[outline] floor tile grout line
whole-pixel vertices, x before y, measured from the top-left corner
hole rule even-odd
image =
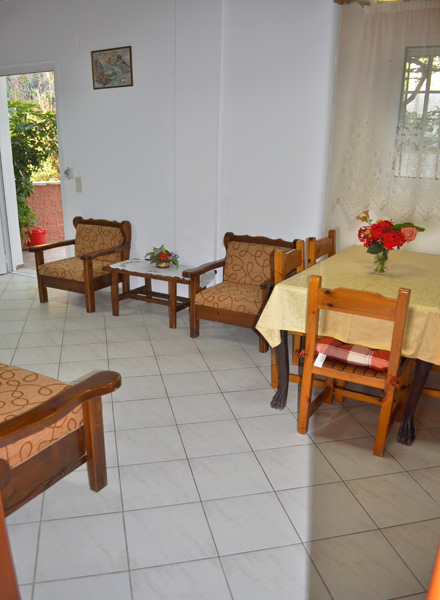
[[[114,407],[113,398],[112,400],[112,411],[114,417]],[[120,475],[120,468],[121,468],[119,464],[119,457],[118,459],[118,463],[117,467]],[[238,422],[238,419],[234,412],[231,410],[234,415],[235,420]],[[168,401],[171,405],[170,399],[168,394],[167,395]],[[256,451],[251,447],[251,451],[255,454]],[[223,396],[226,401],[227,402],[226,398],[223,392],[221,392]],[[403,471],[408,472],[408,470],[403,468],[403,465],[402,467]],[[313,441],[314,446],[317,447],[317,443]],[[189,465],[190,461],[187,456],[187,458],[186,459]],[[116,429],[113,433],[116,438]],[[41,526],[41,522],[42,522],[40,517],[40,528]],[[63,337],[64,335],[64,331],[66,330],[63,330]],[[202,503],[203,506],[203,501],[200,500]],[[420,522],[418,521],[414,522],[416,523]],[[337,537],[341,537],[339,536],[334,536]],[[122,489],[120,486],[120,490]],[[411,474],[410,471],[409,474]],[[220,559],[222,558],[220,557],[219,557]],[[258,456],[257,459],[258,461]],[[264,469],[263,470],[265,473]],[[345,481],[344,482],[346,485]],[[311,486],[306,486],[309,487]],[[215,456],[217,456],[216,454]],[[363,477],[362,479],[364,479]],[[419,485],[421,485],[420,483]],[[423,487],[422,485],[421,487]],[[66,313],[67,315],[67,312]],[[228,405],[229,407],[229,404]],[[116,443],[116,440],[115,441]],[[199,495],[200,497],[200,494]],[[221,560],[220,561],[221,563]],[[319,571],[318,572],[319,574]],[[320,576],[321,578],[321,575]]]

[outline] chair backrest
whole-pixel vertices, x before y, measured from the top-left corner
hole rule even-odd
[[[407,310],[411,291],[403,288],[399,289],[397,300],[384,297],[376,293],[343,288],[327,289],[321,287],[321,276],[310,276],[306,334],[306,354],[314,354],[316,346],[320,311],[333,311],[394,322],[391,342],[388,375],[396,376],[399,368]]]
[[[318,259],[325,256],[330,257],[336,253],[336,230],[329,230],[328,236],[317,240],[313,237],[307,239],[307,263],[308,267],[312,266],[316,263]]]
[[[78,257],[82,254],[91,253],[98,251],[120,246],[131,242],[131,224],[127,221],[122,222],[91,219],[86,220],[81,217],[75,217],[73,222],[76,229],[75,246],[75,256]],[[117,262],[121,260],[121,255],[116,253],[102,257],[97,257],[96,260],[101,260]]]
[[[283,249],[284,250],[294,249],[294,241],[290,242],[280,239],[272,239],[264,237],[239,236],[229,232],[224,236],[224,242],[226,249],[225,268],[224,266],[223,280],[235,283],[258,286],[267,281],[273,276],[273,258],[275,250]]]
[[[276,284],[291,276],[304,270],[305,268],[305,244],[303,240],[296,240],[296,248],[288,251],[276,250],[274,254],[274,283]]]

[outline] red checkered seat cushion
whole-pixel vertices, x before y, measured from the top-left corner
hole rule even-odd
[[[353,344],[347,344],[331,337],[323,337],[318,341],[316,351],[325,355],[329,358],[354,365],[367,367],[373,369],[386,371],[388,369],[390,352],[386,350],[375,350],[364,346]]]

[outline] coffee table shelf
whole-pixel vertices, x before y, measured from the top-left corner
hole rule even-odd
[[[129,298],[146,302],[168,306],[169,316],[169,328],[176,328],[177,313],[190,306],[190,298],[177,295],[177,284],[190,285],[190,279],[182,277],[182,272],[193,267],[186,265],[181,265],[177,269],[173,264],[167,269],[160,269],[143,259],[132,259],[110,265],[104,269],[112,273],[111,293],[112,297],[112,312],[114,316],[119,316],[119,301]],[[119,275],[140,277],[145,279],[145,284],[127,292],[119,293]],[[168,282],[168,293],[153,291],[152,286],[152,280]],[[214,278],[216,272],[210,271],[203,282],[203,288]]]

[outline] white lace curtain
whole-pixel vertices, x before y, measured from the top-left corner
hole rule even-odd
[[[399,115],[406,47],[440,46],[440,0],[409,0],[370,6],[362,8],[362,39],[355,79],[347,88],[349,97],[336,104],[333,134],[331,170],[330,203],[339,203],[348,217],[352,218],[367,208],[374,208],[377,213],[401,222],[410,216],[416,215],[425,220],[435,215],[440,217],[440,180],[436,178],[396,176],[393,166],[396,160],[396,137]],[[341,82],[341,72],[337,78]]]

